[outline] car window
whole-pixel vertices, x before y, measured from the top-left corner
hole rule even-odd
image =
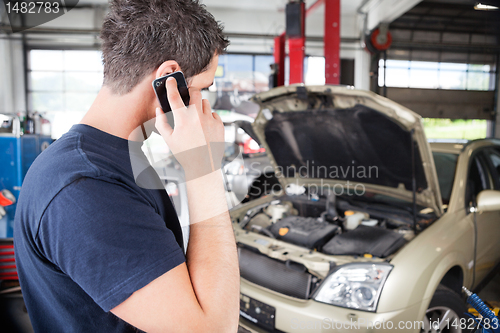
[[[482,191],[487,189],[491,189],[490,176],[488,170],[483,161],[480,154],[475,154],[477,155],[473,158],[469,167],[469,172],[467,181],[466,198],[466,204],[469,205],[476,199],[478,194]]]
[[[457,154],[436,152],[433,152],[433,156],[435,164],[441,195],[444,204],[448,204],[450,197],[455,174],[458,156]]]
[[[492,172],[494,176],[496,184],[500,184],[500,152],[494,151],[493,150],[488,152],[488,156],[493,168]],[[499,189],[497,186],[497,190]]]

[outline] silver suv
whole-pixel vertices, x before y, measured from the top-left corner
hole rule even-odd
[[[306,332],[386,332],[396,329],[408,332],[461,332],[463,328],[465,305],[461,290],[462,284],[470,289],[479,288],[500,261],[500,142],[496,140],[481,140],[468,143],[427,143],[419,115],[374,93],[342,87],[293,85],[274,89],[257,95],[252,99],[262,107],[252,127],[269,156],[281,187],[269,194],[235,208],[231,212],[239,253],[241,277],[241,325],[257,331]]]

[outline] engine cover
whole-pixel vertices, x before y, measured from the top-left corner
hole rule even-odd
[[[394,253],[406,243],[403,235],[396,232],[378,227],[374,227],[361,225],[355,229],[336,237],[330,241],[324,246],[323,251],[324,253],[334,255],[358,255],[371,254],[377,257],[384,258]]]
[[[322,246],[336,234],[340,233],[340,227],[326,222],[318,222],[316,218],[308,218],[297,216],[290,216],[284,218],[273,224],[270,228],[271,233],[278,239],[297,245],[306,247],[307,248],[320,250]]]

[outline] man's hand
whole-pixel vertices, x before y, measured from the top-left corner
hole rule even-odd
[[[166,115],[158,107],[156,110],[156,127],[161,135],[176,158],[182,165],[186,174],[187,180],[198,178],[220,169],[220,164],[223,156],[224,138],[224,127],[221,119],[218,114],[212,112],[209,102],[201,98],[201,91],[194,89],[190,89],[190,105],[186,108],[178,91],[175,78],[169,78],[166,82],[167,96],[173,111],[175,126],[174,130],[168,123]]]
[[[157,109],[156,127],[175,156],[185,169],[191,227],[185,263],[167,272],[133,294],[126,300],[110,311],[117,316],[142,330],[149,332],[199,332],[232,333],[237,331],[239,312],[239,272],[236,245],[227,206],[220,167],[224,144],[224,128],[220,117],[211,111],[208,101],[202,100],[200,91],[190,89],[191,103],[186,109],[178,92],[175,80],[167,80],[168,99],[174,113],[175,129],[170,128],[163,112]]]

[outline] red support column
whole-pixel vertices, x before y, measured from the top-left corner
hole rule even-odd
[[[325,23],[324,44],[325,66],[325,80],[326,84],[340,84],[340,0],[324,0],[325,4]]]
[[[301,26],[302,28],[301,37],[297,38],[288,38],[289,47],[290,73],[289,84],[300,83],[304,83],[304,69],[305,47],[305,15],[306,11],[304,1],[301,4]]]
[[[279,36],[274,38],[274,58],[275,62],[278,66],[277,81],[277,86],[283,86],[285,83],[285,43],[286,37],[284,33]]]

